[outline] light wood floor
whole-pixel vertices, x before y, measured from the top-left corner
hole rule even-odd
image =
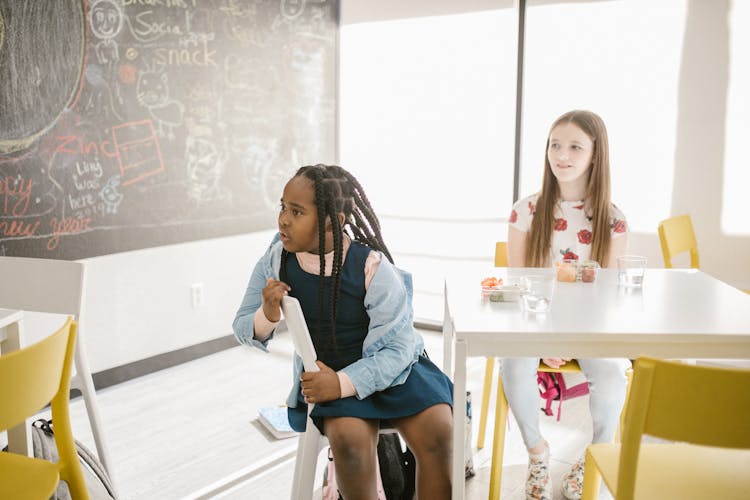
[[[256,421],[258,407],[283,403],[291,383],[291,339],[283,332],[271,343],[271,353],[240,346],[99,391],[99,402],[114,465],[114,475],[120,499],[200,499],[207,498],[267,500],[289,499],[297,438],[276,441]],[[552,446],[551,468],[555,487],[555,499],[561,499],[560,478],[582,453],[591,433],[591,423],[588,414],[588,396],[564,402],[561,422],[542,415],[542,431]],[[485,499],[488,493],[492,419],[491,413],[486,447],[479,451],[475,450],[485,358],[472,358],[468,368],[468,388],[472,391],[474,418],[473,446],[476,476],[467,481],[467,499]],[[522,500],[527,457],[517,426],[511,416],[506,438],[502,488],[502,499]],[[71,403],[75,436],[93,449],[93,441],[82,402],[79,397]],[[439,364],[442,359],[442,343],[439,332],[422,331],[430,357]],[[320,459],[317,477],[319,483],[325,461]]]

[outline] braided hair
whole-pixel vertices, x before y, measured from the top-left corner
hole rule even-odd
[[[329,310],[331,341],[336,346],[335,333],[335,324],[340,288],[343,257],[343,235],[345,231],[351,239],[383,253],[392,264],[394,260],[383,240],[379,221],[359,181],[350,173],[340,166],[318,164],[313,166],[303,166],[296,172],[294,177],[303,176],[311,180],[314,185],[318,225],[320,261],[318,300],[319,307],[316,331],[321,333],[321,320],[323,316],[325,263],[326,217],[331,221],[334,255],[330,286],[331,298]],[[286,261],[289,254],[283,249],[281,257],[281,280],[286,281]],[[344,224],[340,223],[339,214],[344,214]]]

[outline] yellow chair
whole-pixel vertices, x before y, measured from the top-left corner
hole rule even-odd
[[[494,267],[508,267],[507,243],[503,241],[496,242],[494,261]]]
[[[699,255],[697,241],[689,214],[684,214],[661,221],[658,226],[658,231],[665,268],[672,268],[672,258],[687,251],[690,253],[690,268],[699,268]],[[750,290],[742,290],[746,293],[750,293]]]
[[[750,370],[698,366],[643,357],[636,359],[633,380],[621,445],[607,444],[591,445],[587,448],[582,500],[598,498],[600,478],[604,478],[605,484],[618,500],[679,498],[684,500],[713,498],[726,500],[750,498],[750,430],[748,418],[750,411]],[[640,443],[643,434],[675,442],[671,443]]]
[[[59,455],[58,463],[6,452],[0,454],[0,498],[16,499],[27,498],[49,498],[55,491],[60,480],[66,481],[73,500],[88,500],[89,497],[78,458],[72,433],[69,412],[69,396],[71,372],[75,348],[77,323],[70,316],[63,327],[44,340],[23,349],[0,356],[0,431],[7,430],[35,414],[50,402],[55,431],[54,436]]]
[[[690,252],[690,268],[699,268],[699,255],[697,242],[690,216],[688,214],[684,214],[661,221],[658,226],[658,231],[664,262],[666,268],[673,268],[672,260],[675,256],[686,252]]]

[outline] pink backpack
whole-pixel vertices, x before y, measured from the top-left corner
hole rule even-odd
[[[546,400],[546,404],[543,410],[547,416],[553,415],[552,408],[552,401],[559,400],[557,416],[557,420],[560,421],[562,401],[565,400],[589,394],[589,387],[587,381],[581,383],[569,388],[567,387],[562,373],[558,372],[547,372],[537,371],[537,380],[541,397]]]

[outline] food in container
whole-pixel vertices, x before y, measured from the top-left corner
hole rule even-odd
[[[518,291],[519,289],[517,285],[505,286],[503,284],[503,279],[498,277],[486,277],[481,282],[481,287],[483,300],[488,298],[493,302],[498,302],[514,300],[518,300]],[[513,299],[513,292],[516,291],[516,297]]]
[[[488,277],[481,280],[481,288],[483,297],[489,296],[491,292],[498,289],[498,287],[502,286],[503,282],[502,278]]]
[[[595,281],[599,266],[598,262],[591,260],[588,260],[581,262],[579,266],[580,278],[582,282],[590,283]]]
[[[520,296],[520,287],[517,285],[506,285],[504,286],[500,286],[496,289],[491,291],[489,296],[490,302],[510,302],[517,301]]]
[[[587,260],[581,261],[569,259],[565,259],[560,262],[556,262],[556,276],[558,281],[563,282],[573,282],[580,281],[589,283],[595,281],[599,266],[598,262],[591,260]]]
[[[563,282],[576,282],[578,274],[578,266],[577,261],[570,259],[566,259],[561,262],[556,262],[556,276],[558,281]]]
[[[481,285],[483,289],[495,289],[503,284],[502,278],[491,277],[487,277],[481,281]]]

